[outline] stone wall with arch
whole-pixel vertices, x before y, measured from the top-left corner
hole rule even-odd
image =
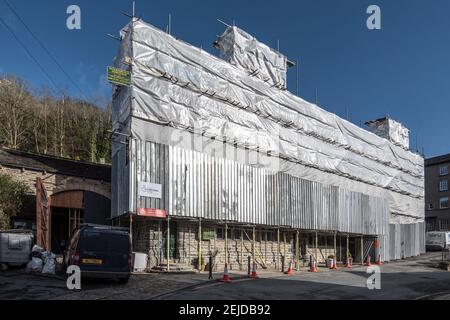
[[[5,174],[10,175],[13,179],[24,182],[29,188],[31,194],[35,194],[35,184],[38,177],[42,179],[45,188],[47,192],[48,196],[67,191],[90,191],[101,195],[111,200],[111,183],[103,181],[78,177],[64,175],[30,170],[5,167],[0,167],[0,174]]]

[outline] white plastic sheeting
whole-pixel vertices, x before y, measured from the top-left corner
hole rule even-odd
[[[170,146],[170,169],[169,210],[175,216],[200,217],[211,220],[230,221],[253,224],[318,230],[377,235],[388,233],[387,226],[389,222],[389,212],[386,199],[369,196],[312,181],[301,179],[285,173],[277,173],[264,169],[243,165],[231,160],[216,158],[201,153]]]
[[[425,247],[425,227],[423,222],[419,223],[397,224],[390,224],[389,228],[390,230],[388,236],[383,239],[385,239],[382,253],[383,251],[385,256],[384,259],[385,261],[402,259],[417,256],[426,252]]]
[[[149,158],[150,154],[144,155],[143,145],[156,141],[160,144],[177,147],[188,150],[194,150],[209,155],[234,161],[244,165],[262,168],[275,172],[280,172],[312,181],[319,182],[325,185],[337,186],[346,190],[363,193],[367,195],[373,195],[387,199],[389,204],[389,210],[393,213],[414,213],[423,211],[423,200],[415,198],[346,177],[330,173],[325,173],[320,170],[286,160],[267,156],[256,151],[237,148],[231,144],[225,144],[221,141],[213,140],[209,137],[194,135],[187,131],[167,126],[163,126],[133,117],[131,132],[133,137],[132,148],[133,157],[137,159]],[[135,186],[140,173],[134,174],[139,165],[133,161],[129,161],[137,168],[132,167],[131,188]],[[140,165],[144,171],[156,170],[147,163]],[[152,157],[160,157],[160,151],[152,152]],[[133,202],[130,207],[125,209],[133,211],[135,207]],[[121,185],[122,190],[126,190],[126,180]],[[405,222],[409,221],[406,216],[400,216]],[[401,223],[401,221],[395,220],[390,223]],[[123,153],[117,159],[124,158]],[[160,183],[164,183],[167,181],[162,179]],[[118,197],[124,197],[121,192]],[[126,177],[128,172],[123,173]],[[154,183],[158,182],[146,180]]]
[[[374,235],[381,239],[383,260],[396,259],[420,254],[424,249],[423,218],[423,158],[405,150],[405,132],[393,130],[387,140],[383,139],[278,88],[283,72],[271,50],[253,61],[252,53],[267,49],[254,41],[254,49],[238,51],[241,39],[226,49],[223,41],[220,46],[228,63],[178,40],[155,28],[140,21],[136,21],[121,32],[122,40],[116,66],[133,72],[133,87],[115,87],[113,106],[114,130],[131,137],[129,148],[124,145],[124,136],[116,136],[113,146],[113,215],[135,211],[140,207],[167,209],[172,216],[230,221],[263,225]],[[162,199],[152,199],[138,196],[135,189],[140,180],[164,185]],[[241,32],[234,28],[223,36],[231,41],[231,33]],[[199,149],[194,141],[199,139],[202,143]],[[270,79],[260,77],[268,72]]]
[[[221,57],[232,65],[239,67],[246,71],[251,75],[258,78],[271,85],[281,88],[286,88],[287,57],[277,52],[266,45],[257,41],[254,37],[242,30],[234,26],[229,26],[222,35],[217,39],[216,43],[221,52]]]
[[[370,192],[373,196],[295,177],[289,174],[272,172],[262,168],[252,167],[226,158],[212,157],[207,154],[165,144],[163,145],[147,141],[149,137],[143,135],[142,139],[134,139],[131,145],[131,161],[135,179],[131,184],[136,185],[138,181],[147,181],[164,185],[161,199],[148,198],[137,195],[134,191],[133,208],[154,208],[168,210],[172,217],[187,218],[200,218],[212,221],[223,221],[271,226],[281,226],[297,229],[372,235],[380,238],[382,259],[386,261],[416,256],[424,252],[424,225],[423,220],[395,215],[390,217],[386,199],[381,197],[382,192]],[[167,135],[163,129],[160,135]]]
[[[231,159],[213,157],[208,154],[178,147],[158,144],[146,140],[136,139],[131,144],[134,179],[131,185],[136,186],[140,180],[163,185],[161,199],[148,198],[133,192],[132,212],[136,212],[138,208],[166,209],[172,217],[191,218],[201,218],[214,221],[223,221],[271,226],[281,226],[311,230],[334,231],[357,234],[378,235],[387,234],[389,221],[388,201],[384,198],[377,197],[295,177],[289,174],[277,172],[240,163]]]
[[[281,160],[277,172],[295,171],[295,177],[314,180],[329,179],[330,184],[352,190],[354,182],[383,189],[388,196],[390,212],[423,218],[423,158],[348,122],[271,84],[244,70],[246,63],[235,66],[181,41],[141,21],[135,21],[122,31],[121,49],[116,64],[128,69],[124,62],[126,57],[133,59],[132,78],[132,89],[123,88],[115,91],[114,108],[115,129],[143,136],[147,135],[144,128],[135,129],[126,122],[130,115],[156,124],[223,141],[228,145],[258,151]],[[149,141],[163,143],[165,138],[152,131],[149,135],[162,139]],[[239,32],[233,28],[233,33]]]
[[[418,198],[423,198],[423,159],[392,144],[362,129],[284,91],[277,89],[237,68],[140,21],[135,21],[133,34],[124,31],[124,40],[128,37],[134,41],[130,51],[125,45],[121,56],[133,55],[133,102],[131,111],[125,102],[119,109],[119,119],[123,119],[130,114],[149,120],[213,137],[219,137],[230,142],[306,165]],[[415,216],[419,213],[408,213]]]
[[[384,118],[373,121],[366,123],[370,131],[390,141],[395,144],[400,146],[407,150],[409,149],[409,130],[404,126],[400,123],[388,117]]]

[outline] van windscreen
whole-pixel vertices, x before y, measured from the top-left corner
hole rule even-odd
[[[115,233],[109,232],[102,232],[94,230],[86,230],[80,238],[79,244],[79,248],[84,251],[103,252],[108,252],[129,253],[130,249],[130,243],[129,236],[126,234]]]

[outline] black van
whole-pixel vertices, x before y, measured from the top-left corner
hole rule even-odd
[[[78,265],[81,270],[81,276],[84,278],[100,278],[117,279],[121,283],[127,283],[131,274],[132,262],[131,242],[128,229],[107,226],[91,225],[82,225],[79,229],[74,232],[65,255],[64,262],[67,267],[71,265]]]

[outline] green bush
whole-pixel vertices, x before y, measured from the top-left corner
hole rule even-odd
[[[13,180],[11,176],[3,174],[0,174],[0,230],[4,230],[9,229],[11,217],[15,216],[20,212],[24,205],[26,198],[30,191],[28,187],[25,183],[18,181]]]

